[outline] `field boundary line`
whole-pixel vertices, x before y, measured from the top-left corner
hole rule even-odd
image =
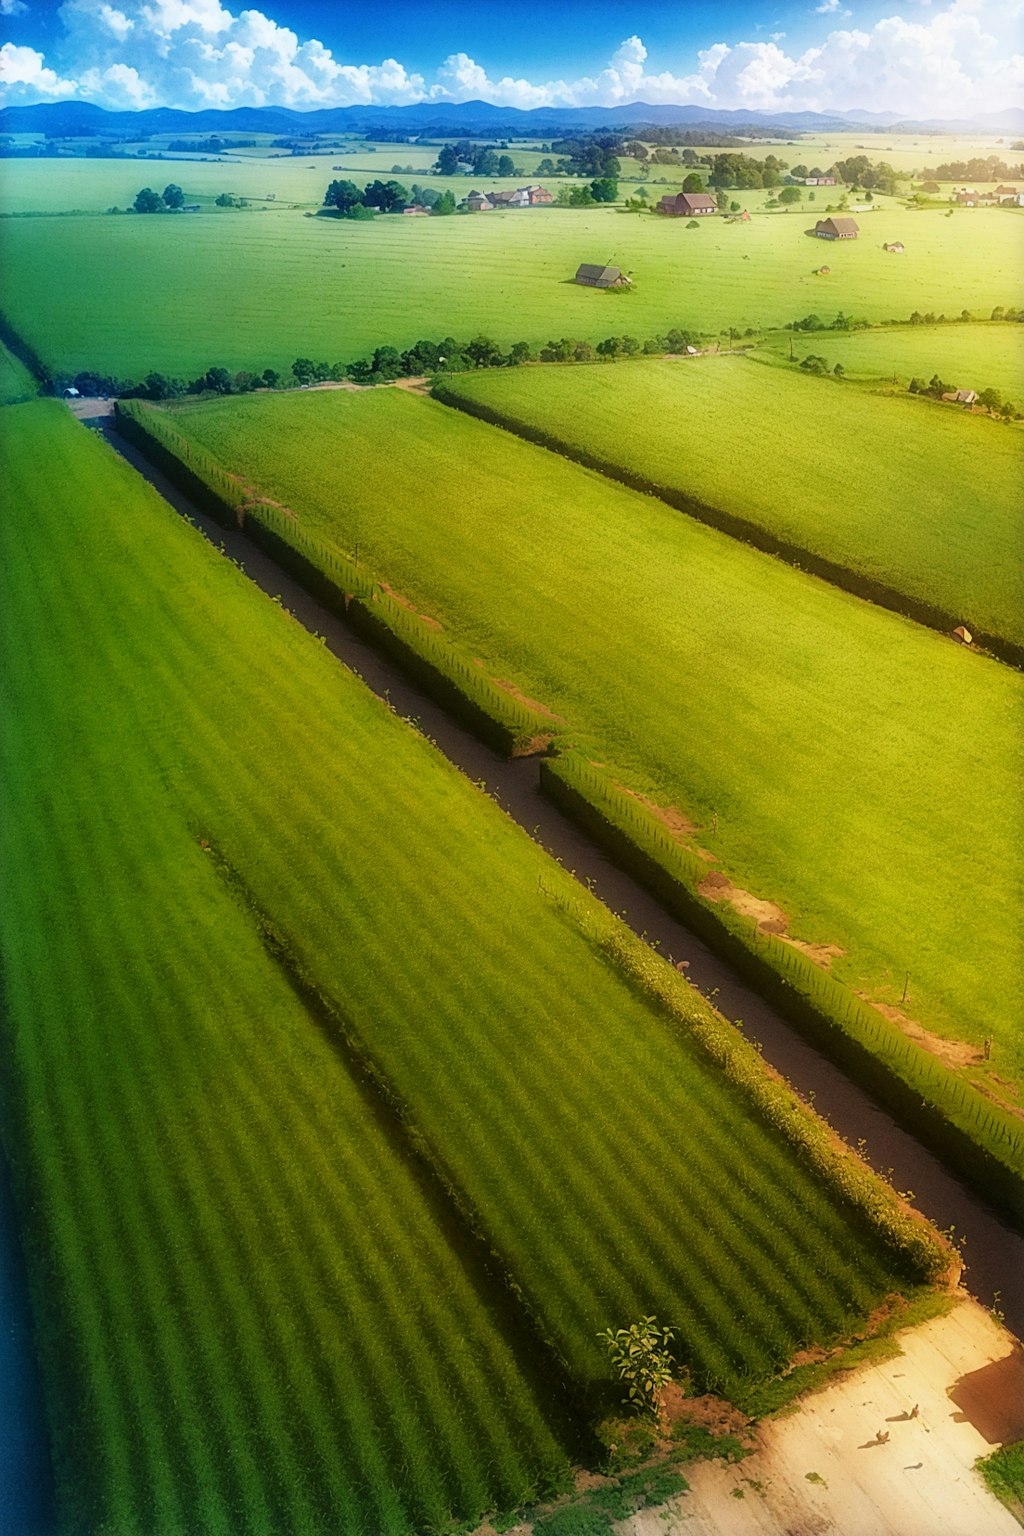
[[[670,836],[656,816],[577,752],[571,750],[540,764],[541,790],[692,931],[734,967],[794,1025],[881,1101],[959,1175],[969,1178],[989,1200],[995,1200],[1019,1225],[1024,1224],[1024,1126],[1010,1110],[1003,1110],[910,1039],[867,1002],[793,946],[722,904],[710,904],[697,891],[708,865]]]
[[[1024,645],[975,627],[968,615],[953,613],[853,570],[793,542],[781,538],[760,525],[640,475],[503,412],[494,407],[460,394],[456,386],[436,381],[430,393],[440,403],[541,448],[641,494],[655,498],[684,515],[845,592],[948,637],[956,626],[965,622],[972,631],[975,649],[981,649],[1008,666],[1024,670]]]

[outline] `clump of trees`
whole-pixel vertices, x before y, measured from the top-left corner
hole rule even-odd
[[[494,147],[484,144],[476,144],[464,139],[453,144],[443,146],[433,167],[439,175],[454,176],[469,171],[479,177],[514,177],[517,173],[515,163],[509,153],[499,153]]]
[[[360,188],[350,180],[335,180],[330,183],[325,193],[323,207],[335,209],[343,218],[356,220],[373,218],[377,212],[388,214],[398,212],[414,203],[420,203],[434,215],[444,216],[456,212],[455,198],[450,190],[440,192],[434,188],[426,188],[414,185],[411,193],[405,186],[394,180],[382,181],[378,179]]]
[[[136,213],[145,214],[162,213],[178,211],[184,206],[185,195],[181,187],[175,184],[168,184],[161,195],[148,187],[141,189],[135,197],[133,208]]]
[[[979,392],[976,404],[987,410],[993,415],[1007,421],[1024,419],[1021,413],[1012,401],[1005,400],[997,389],[989,387]],[[944,395],[956,392],[957,386],[942,380],[938,374],[934,374],[927,383],[915,377],[910,380],[908,392],[938,400]]]
[[[559,188],[555,201],[558,207],[591,207],[597,204],[616,202],[618,197],[618,181],[611,177],[596,178],[592,183],[570,187],[564,186]]]
[[[967,160],[943,163],[921,175],[928,174],[937,181],[983,182],[1016,178],[1024,178],[1024,163],[1008,164],[997,155],[993,154],[986,157],[973,157]],[[1013,148],[1021,147],[1015,144]]]

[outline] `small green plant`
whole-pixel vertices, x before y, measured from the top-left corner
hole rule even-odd
[[[828,1485],[827,1481],[816,1471],[812,1471],[805,1473],[805,1479],[810,1483],[821,1486],[827,1489]]]
[[[675,1336],[673,1329],[659,1325],[656,1318],[652,1316],[643,1318],[629,1327],[616,1330],[606,1329],[597,1335],[605,1344],[618,1375],[627,1386],[627,1400],[642,1414],[656,1417],[659,1412],[662,1392],[673,1378],[673,1363],[669,1348]]]

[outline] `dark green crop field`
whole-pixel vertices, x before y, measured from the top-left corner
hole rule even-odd
[[[844,381],[808,377],[797,369],[767,368],[745,358],[713,357],[673,362],[647,360],[604,367],[544,367],[496,370],[445,380],[445,394],[484,407],[512,429],[543,434],[573,453],[743,520],[793,545],[949,614],[956,621],[1024,647],[1024,505],[1019,490],[1024,464],[1024,431],[925,400],[874,393]],[[828,348],[828,339],[800,337],[797,354]]]
[[[5,849],[3,1089],[54,1440],[63,1532],[403,1533],[513,1505],[560,1478],[584,1427],[576,1404],[617,1396],[595,1333],[653,1311],[679,1331],[680,1353],[701,1383],[737,1393],[778,1370],[802,1346],[847,1335],[886,1294],[923,1272],[889,1196],[864,1174],[832,1171],[824,1132],[767,1083],[755,1053],[658,961],[676,1002],[668,1013],[623,973],[616,923],[488,800],[237,572],[54,402],[13,407],[4,420]],[[793,1149],[797,1123],[826,1148],[812,1159]]]
[[[521,339],[540,346],[552,337],[602,338],[628,332],[642,341],[676,326],[717,334],[722,328],[777,327],[816,311],[828,322],[838,310],[872,321],[904,319],[915,309],[945,313],[952,302],[986,319],[994,307],[1016,302],[1021,221],[1015,210],[976,210],[954,217],[890,207],[863,216],[862,238],[838,248],[805,235],[814,218],[809,210],[686,231],[683,221],[608,209],[540,209],[440,219],[382,218],[366,224],[318,219],[289,210],[164,217],[11,218],[0,220],[0,269],[5,273],[4,314],[50,368],[75,373],[85,368],[139,379],[153,369],[188,378],[211,367],[287,370],[297,357],[349,362],[387,343],[404,349],[424,337],[489,335],[504,346]],[[597,292],[571,282],[580,262],[611,260],[635,276],[635,290],[626,295]],[[900,238],[909,246],[905,261],[886,255],[881,245]],[[811,275],[827,259],[833,272],[826,280]]]
[[[1024,682],[1018,673],[758,553],[670,508],[438,404],[394,389],[357,395],[327,392],[187,405],[170,413],[175,426],[265,493],[295,510],[305,531],[347,552],[356,544],[368,567],[445,626],[455,645],[566,719],[568,736],[632,787],[684,812],[737,887],[780,904],[797,939],[839,947],[834,973],[870,998],[902,1008],[909,1018],[962,1044],[971,1076],[1021,1080],[1024,1047],[1015,1007],[1023,841],[1018,786],[1024,751],[1019,725]],[[981,1061],[985,1038],[993,1040],[991,1062]]]

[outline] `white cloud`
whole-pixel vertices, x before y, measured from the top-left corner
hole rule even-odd
[[[27,12],[29,8],[27,4],[22,0],[0,0],[0,15],[7,16],[14,16]]]
[[[791,53],[784,50],[785,32],[772,32],[770,41],[715,42],[672,70],[652,70],[642,38],[627,35],[600,72],[575,79],[538,81],[511,75],[492,80],[483,65],[461,50],[448,55],[429,81],[391,57],[375,63],[346,63],[316,38],[306,40],[255,8],[235,13],[216,0],[65,0],[59,12],[65,35],[50,60],[34,49],[6,45],[0,55],[0,101],[53,99],[77,94],[110,107],[164,105],[188,108],[278,104],[302,109],[340,105],[483,100],[511,107],[623,105],[638,101],[753,110],[888,110],[911,116],[964,115],[1014,104],[1020,99],[1024,66],[1009,19],[1020,15],[1024,0],[953,0],[912,20],[892,14],[867,29],[834,27],[848,13],[840,0],[820,0],[814,13],[830,18],[834,29],[812,47]],[[10,15],[24,0],[0,0],[0,9]]]
[[[60,99],[75,96],[79,91],[75,81],[60,78],[56,72],[46,66],[44,55],[29,47],[5,43],[0,48],[0,100],[5,103]]]

